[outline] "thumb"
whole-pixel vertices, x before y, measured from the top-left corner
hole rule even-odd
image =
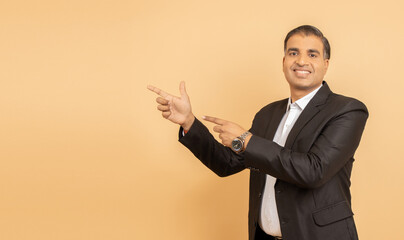
[[[181,97],[188,97],[185,86],[185,82],[183,81],[181,81],[180,84],[180,91]]]

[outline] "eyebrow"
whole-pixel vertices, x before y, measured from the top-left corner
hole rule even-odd
[[[286,50],[288,51],[287,52],[295,51],[299,52],[299,49],[297,48],[290,48]]]
[[[320,54],[320,52],[318,50],[314,49],[309,49],[308,52],[311,53],[315,53]]]

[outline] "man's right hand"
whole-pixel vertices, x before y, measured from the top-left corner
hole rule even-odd
[[[195,118],[192,112],[189,96],[187,94],[185,87],[185,82],[182,81],[180,84],[180,97],[169,94],[158,88],[150,85],[147,86],[148,89],[154,92],[160,96],[155,100],[158,104],[157,109],[162,112],[162,116],[167,119],[174,123],[181,125],[185,131],[188,131],[191,127],[195,119]]]

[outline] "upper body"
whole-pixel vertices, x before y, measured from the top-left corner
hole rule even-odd
[[[190,102],[183,81],[180,85],[181,97],[176,97],[152,86],[147,87],[161,96],[157,98],[158,107],[164,118],[180,125],[186,134],[179,140],[186,146],[207,166],[220,176],[227,176],[247,168],[251,169],[250,181],[249,236],[253,240],[259,219],[263,217],[261,205],[271,204],[270,209],[278,209],[278,214],[269,219],[269,223],[276,219],[281,230],[281,236],[287,240],[300,239],[357,239],[350,203],[350,178],[354,153],[359,143],[368,114],[365,106],[357,100],[332,93],[327,84],[322,84],[329,65],[330,49],[328,41],[319,30],[311,26],[301,26],[289,32],[285,39],[284,46],[283,71],[290,88],[290,102],[295,102],[321,87],[304,109],[294,124],[283,147],[274,141],[274,135],[287,109],[287,99],[269,104],[256,114],[249,135],[245,129],[236,123],[212,117],[203,118],[216,124],[213,130],[219,133],[220,143],[216,141],[203,124],[193,116]],[[271,197],[277,199],[272,203],[262,197],[267,175],[277,179]],[[243,137],[242,153],[234,148],[233,141]]]
[[[350,180],[354,153],[359,143],[368,114],[365,106],[357,100],[332,93],[325,83],[304,110],[292,129],[283,148],[272,140],[278,125],[287,108],[287,99],[271,103],[259,111],[256,115],[250,130],[253,134],[247,147],[243,153],[237,154],[214,139],[208,129],[197,119],[185,136],[180,135],[180,142],[188,148],[208,167],[218,175],[224,177],[238,172],[246,168],[250,168],[249,227],[249,233],[250,239],[254,239],[255,229],[259,219],[266,174],[276,177],[275,193],[280,225],[282,232],[282,237],[287,240],[324,239],[330,240],[357,239],[356,229],[352,218],[353,214],[351,209]]]

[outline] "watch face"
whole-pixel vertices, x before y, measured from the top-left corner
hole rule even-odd
[[[241,140],[240,139],[236,139],[232,141],[232,149],[235,151],[240,151],[243,145]]]

